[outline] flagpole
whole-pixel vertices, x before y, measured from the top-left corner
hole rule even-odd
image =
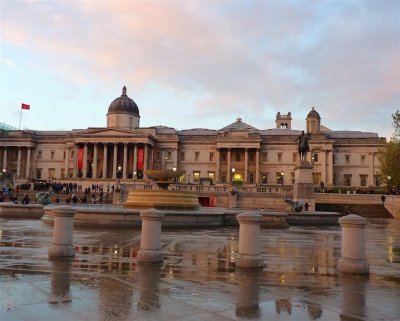
[[[22,107],[20,110],[20,114],[19,127],[19,131],[21,127],[22,110]]]

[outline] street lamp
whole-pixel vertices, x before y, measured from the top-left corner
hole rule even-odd
[[[285,176],[283,169],[281,172],[281,184],[283,188],[284,182],[284,174]]]
[[[134,190],[135,188],[135,180],[137,173],[135,170],[133,173],[133,174]]]
[[[174,164],[172,169],[174,173],[175,172],[177,171],[177,168],[175,164]],[[174,182],[176,185],[176,178],[174,175]]]
[[[234,184],[234,178],[235,168],[230,169],[232,170],[232,187]]]

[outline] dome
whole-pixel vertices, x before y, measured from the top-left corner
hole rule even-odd
[[[318,112],[316,111],[315,110],[313,106],[312,109],[308,114],[306,119],[316,119],[320,120],[321,118]]]
[[[112,101],[109,107],[107,115],[112,114],[121,113],[125,113],[132,114],[138,116],[139,116],[139,109],[135,102],[130,98],[127,96],[126,91],[126,87],[124,86],[122,90],[122,95]]]

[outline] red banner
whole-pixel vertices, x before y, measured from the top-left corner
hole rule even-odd
[[[143,148],[139,148],[138,151],[138,160],[137,164],[138,170],[143,170],[144,168],[144,150]]]
[[[30,109],[30,105],[22,103],[21,108],[22,109],[29,110]]]
[[[78,160],[78,169],[82,169],[83,167],[83,161],[84,149],[83,147],[79,147],[78,152],[78,156],[77,154]]]

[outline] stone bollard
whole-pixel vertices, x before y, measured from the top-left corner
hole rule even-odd
[[[138,253],[138,263],[159,263],[163,262],[163,255],[161,251],[161,221],[165,214],[157,209],[152,209],[140,211],[140,215],[142,219],[142,227],[141,242],[140,249]]]
[[[365,250],[364,246],[365,242],[364,237],[364,228],[368,221],[362,217],[354,214],[350,214],[339,219],[342,228],[341,257],[338,262],[338,268],[339,272],[357,274],[369,274],[369,265],[365,258]]]
[[[48,257],[71,257],[75,256],[75,251],[73,245],[73,218],[77,210],[68,206],[60,206],[53,209],[54,215],[53,240],[48,252]]]
[[[258,269],[263,267],[263,262],[261,258],[260,251],[260,226],[262,219],[262,215],[249,212],[245,212],[237,215],[237,219],[240,225],[239,232],[239,253],[236,259],[236,267]]]

